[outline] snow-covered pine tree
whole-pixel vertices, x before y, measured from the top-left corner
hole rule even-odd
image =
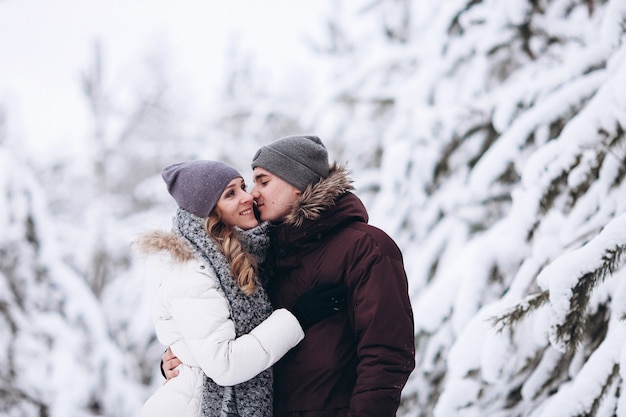
[[[106,318],[101,309],[98,301],[84,279],[62,262],[56,237],[59,232],[49,214],[44,192],[23,158],[0,146],[0,347],[0,414],[7,417],[28,416],[45,416],[128,415],[137,408],[141,395],[137,379],[129,375],[126,355],[113,344],[108,331]]]
[[[626,120],[626,3],[622,0],[595,1],[551,0],[451,0],[439,2],[400,0],[383,0],[375,2],[341,2],[331,17],[333,32],[331,58],[341,65],[340,77],[330,82],[304,121],[329,142],[336,156],[350,160],[359,194],[366,196],[372,223],[382,227],[398,240],[404,252],[412,293],[416,325],[417,367],[405,390],[404,416],[625,416],[625,325],[622,319],[626,303],[622,261],[626,243],[626,143],[624,135]]]

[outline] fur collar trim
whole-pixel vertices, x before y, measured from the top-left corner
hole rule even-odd
[[[297,201],[296,201],[292,210],[286,217],[284,223],[296,227],[301,226],[305,220],[315,220],[319,219],[325,210],[335,205],[336,200],[342,195],[354,189],[345,164],[339,164],[334,162],[330,168],[330,172],[328,177],[308,186]]]
[[[133,243],[134,248],[140,253],[145,255],[149,255],[161,252],[165,252],[169,253],[174,261],[182,263],[194,259],[194,254],[190,245],[187,240],[175,233],[158,230],[145,233],[138,236]]]

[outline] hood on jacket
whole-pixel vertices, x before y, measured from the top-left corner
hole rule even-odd
[[[302,193],[295,203],[293,209],[286,217],[284,223],[296,227],[301,226],[305,220],[318,220],[327,209],[334,206],[338,198],[348,192],[354,189],[352,185],[352,181],[348,176],[348,172],[345,165],[334,162],[330,168],[330,172],[327,178],[321,180],[317,183],[309,185]]]
[[[172,232],[167,232],[158,230],[145,233],[138,236],[133,243],[133,247],[140,253],[145,255],[149,255],[161,252],[165,252],[169,253],[174,261],[179,262],[185,262],[194,259],[194,254],[190,245],[184,238]]]

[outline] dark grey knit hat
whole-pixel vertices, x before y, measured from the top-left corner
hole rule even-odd
[[[295,135],[285,137],[259,149],[254,157],[251,165],[253,169],[257,167],[263,168],[294,186],[303,192],[309,184],[315,183],[322,178],[327,178],[330,171],[327,151],[321,140],[316,136],[305,136]]]
[[[180,208],[202,218],[207,217],[214,208],[227,185],[234,179],[243,176],[234,168],[224,162],[203,160],[195,160],[170,165],[163,169],[162,177],[166,184],[168,190]]]

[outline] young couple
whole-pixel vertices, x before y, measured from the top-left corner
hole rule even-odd
[[[334,417],[359,416],[394,417],[400,402],[400,393],[414,367],[413,321],[402,256],[394,242],[382,231],[367,224],[368,215],[361,201],[354,193],[345,168],[335,163],[329,165],[326,148],[316,136],[288,136],[259,149],[252,162],[254,185],[249,195],[242,177],[234,168],[220,162],[194,161],[169,166],[162,172],[169,191],[179,206],[172,233],[154,232],[140,236],[136,245],[149,256],[159,285],[154,308],[155,327],[160,341],[171,348],[163,355],[163,371],[169,381],[147,401],[141,415],[146,416]],[[254,203],[262,224],[258,225],[253,212]]]

